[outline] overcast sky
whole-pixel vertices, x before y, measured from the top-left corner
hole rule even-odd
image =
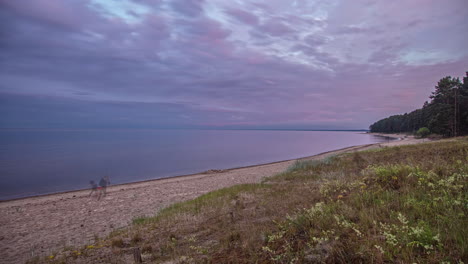
[[[361,129],[386,116],[411,111],[422,106],[440,78],[448,75],[462,77],[468,69],[468,10],[466,0],[316,0],[113,0],[0,0],[0,127],[104,128],[109,127],[134,128],[187,127]]]

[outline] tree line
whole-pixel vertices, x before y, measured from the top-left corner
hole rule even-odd
[[[411,112],[399,115],[395,115],[385,118],[374,123],[370,127],[370,132],[394,133],[407,132],[414,133],[422,128],[428,129],[431,133],[446,136],[468,135],[468,71],[465,76],[462,83],[459,78],[453,78],[449,76],[440,79],[435,87],[435,91],[430,95],[430,102],[426,101],[421,109],[418,109]]]

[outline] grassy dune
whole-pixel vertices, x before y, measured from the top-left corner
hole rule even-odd
[[[468,137],[409,146],[395,147],[340,155],[321,161],[298,162],[285,172],[265,180],[262,184],[240,185],[212,192],[190,201],[172,205],[153,217],[135,219],[131,227],[116,232],[92,245],[77,249],[69,249],[45,259],[37,259],[30,262],[73,263],[133,263],[132,248],[141,248],[144,263],[386,263],[460,263],[468,260],[468,194],[467,190],[468,170]]]

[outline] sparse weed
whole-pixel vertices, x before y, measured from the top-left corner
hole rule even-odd
[[[140,233],[138,232],[134,234],[131,240],[132,245],[133,244],[136,244],[142,241],[143,239]]]
[[[120,248],[124,247],[125,243],[124,245],[124,242],[122,238],[115,238],[117,239],[113,239],[111,242],[111,246],[114,247]]]

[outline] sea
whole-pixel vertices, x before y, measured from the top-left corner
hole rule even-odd
[[[0,201],[26,197],[88,188],[91,180],[98,182],[102,176],[109,176],[112,184],[119,184],[198,173],[213,169],[224,169],[241,167],[299,158],[347,147],[388,141],[390,139],[355,131],[295,131],[273,130],[195,130],[169,129],[129,130],[120,129],[112,130],[57,130],[4,129],[0,131]]]

